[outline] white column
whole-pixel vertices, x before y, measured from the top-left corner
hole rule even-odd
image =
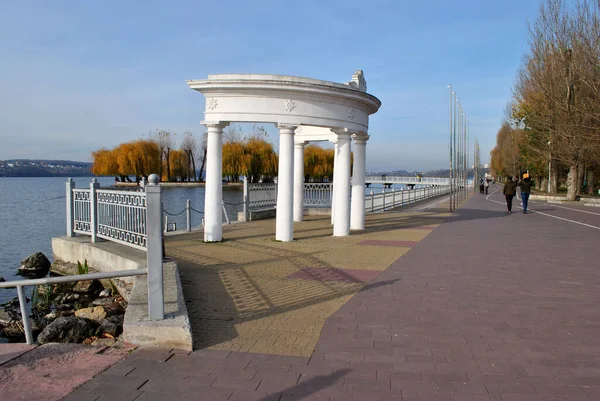
[[[333,236],[345,236],[349,235],[350,227],[350,171],[351,165],[350,138],[350,134],[346,133],[338,133],[338,159],[336,167],[339,172],[334,180],[334,187],[337,186],[335,193],[335,198],[334,211],[335,215]]]
[[[294,183],[293,222],[300,222],[303,220],[304,188],[304,153],[305,141],[300,143],[295,143],[294,150]]]
[[[222,196],[222,137],[223,129],[228,124],[218,123],[205,123],[207,130],[207,155],[206,174],[205,195],[204,218],[204,242],[218,242],[222,240],[222,210],[221,206]]]
[[[354,230],[364,230],[365,226],[365,186],[366,164],[366,142],[367,138],[359,137],[354,137],[354,160],[352,182],[351,215],[351,219],[350,228]]]
[[[337,163],[338,159],[338,154],[339,152],[337,138],[334,142],[334,158],[333,179],[333,183],[331,205],[331,223],[333,226],[335,219],[335,212],[336,186],[336,182],[340,181],[337,179],[338,173]]]
[[[294,189],[293,183],[294,151],[294,134],[295,126],[279,125],[280,135],[280,142],[277,190],[276,230],[276,240],[286,242],[293,241],[293,211]]]

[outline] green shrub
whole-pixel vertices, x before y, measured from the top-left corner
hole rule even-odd
[[[83,274],[88,274],[89,270],[89,265],[88,267],[87,258],[86,260],[85,258],[83,266],[78,260],[77,264],[78,274],[82,275]]]

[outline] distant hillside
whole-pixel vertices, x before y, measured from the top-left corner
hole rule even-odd
[[[66,177],[91,176],[91,169],[92,163],[63,160],[50,160],[28,159],[12,159],[8,160],[0,161],[0,177]]]

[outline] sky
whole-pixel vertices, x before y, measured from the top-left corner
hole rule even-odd
[[[209,73],[258,73],[300,76],[338,82],[348,82],[356,70],[363,69],[369,92],[383,101],[379,112],[370,117],[367,171],[446,169],[448,162],[448,84],[456,90],[470,125],[470,137],[479,139],[483,163],[488,161],[521,59],[527,48],[527,23],[536,20],[538,0],[505,0],[497,2],[476,0],[372,1],[186,1],[63,1],[0,0],[0,159],[33,158],[91,161],[91,151],[147,136],[150,131],[164,129],[179,133],[189,131],[200,135],[206,130],[198,123],[203,120],[204,95],[187,87],[186,79],[205,79]],[[268,124],[269,139],[278,146],[277,129]]]

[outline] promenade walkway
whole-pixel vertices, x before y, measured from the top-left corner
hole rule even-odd
[[[424,400],[481,401],[600,400],[600,278],[599,267],[600,214],[596,209],[531,203],[532,213],[506,215],[501,192],[476,196],[447,219],[443,210],[369,215],[369,231],[342,239],[323,236],[313,229],[327,224],[319,218],[297,226],[298,241],[291,244],[268,243],[259,232],[241,225],[226,235],[221,257],[212,259],[202,253],[193,238],[177,238],[168,244],[168,253],[178,258],[190,252],[182,262],[186,295],[193,291],[193,279],[207,278],[209,284],[197,282],[197,300],[190,301],[194,334],[202,334],[195,353],[138,350],[68,396],[65,400],[259,400],[263,401],[318,400],[405,401]],[[260,245],[262,252],[273,256],[268,270],[246,253],[250,244]],[[230,313],[224,323],[209,309],[221,306],[210,298],[215,295]],[[376,249],[392,260],[388,268],[381,267],[370,249]],[[249,271],[245,279],[225,280],[235,269]],[[304,240],[319,247],[301,257]],[[286,285],[285,280],[311,283],[314,287]],[[305,297],[294,291],[307,291],[310,302],[285,300]],[[376,278],[347,270],[382,272]],[[337,283],[328,291],[315,289],[331,282]],[[283,340],[288,335],[296,339],[293,345]],[[269,336],[268,345],[254,339]],[[332,270],[331,274],[315,273],[316,269]],[[270,326],[280,335],[269,338]],[[192,302],[201,302],[204,307],[197,309]],[[238,304],[235,295],[248,300]],[[195,270],[215,270],[211,273],[199,273]],[[339,264],[338,260],[348,260],[350,265]]]

